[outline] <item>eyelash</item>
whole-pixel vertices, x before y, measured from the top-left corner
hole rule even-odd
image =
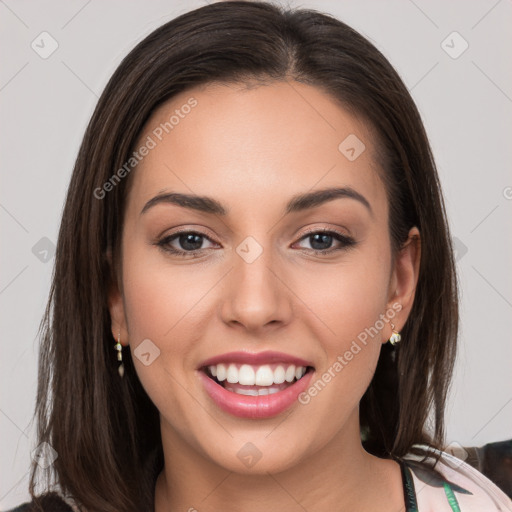
[[[316,234],[322,234],[333,235],[333,238],[337,240],[341,243],[341,246],[337,248],[331,248],[323,250],[313,249],[301,249],[307,252],[313,251],[316,255],[326,255],[336,251],[349,249],[358,243],[352,238],[332,229],[314,229],[306,232],[298,241],[301,241],[310,237]],[[191,251],[186,251],[177,249],[169,245],[171,241],[177,239],[180,235],[189,234],[198,235],[214,243],[208,236],[201,232],[190,230],[182,230],[165,237],[156,243],[156,245],[166,252],[176,255],[191,258],[195,258],[200,257],[200,252],[205,249],[198,249]]]

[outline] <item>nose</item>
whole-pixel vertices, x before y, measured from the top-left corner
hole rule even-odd
[[[237,251],[233,251],[233,269],[228,275],[224,290],[224,298],[221,310],[222,319],[229,326],[242,326],[248,331],[264,333],[289,323],[291,318],[293,309],[291,302],[293,295],[286,283],[286,278],[283,274],[282,264],[277,265],[276,258],[273,258],[271,249],[254,247],[254,241],[247,246],[240,245]],[[246,255],[255,250],[262,250],[261,254],[254,260]],[[245,254],[244,249],[249,249]]]

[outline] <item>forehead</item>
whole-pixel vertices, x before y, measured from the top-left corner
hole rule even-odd
[[[278,82],[273,84],[248,87],[237,84],[211,84],[184,92],[174,97],[155,112],[147,123],[137,146],[151,140],[152,148],[140,162],[134,172],[129,203],[139,205],[161,191],[167,190],[215,196],[224,203],[257,210],[274,199],[284,204],[288,196],[308,190],[333,186],[351,186],[376,202],[384,200],[385,192],[379,174],[373,137],[367,125],[342,107],[327,94],[314,87],[296,82]]]

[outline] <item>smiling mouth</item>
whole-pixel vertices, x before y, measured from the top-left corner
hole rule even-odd
[[[228,391],[241,395],[258,397],[258,396],[275,394],[291,386],[296,382],[300,380],[308,373],[314,371],[313,366],[301,366],[285,363],[277,363],[262,365],[236,364],[237,363],[221,364],[223,363],[200,368],[209,378]]]

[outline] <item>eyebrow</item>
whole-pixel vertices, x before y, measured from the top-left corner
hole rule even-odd
[[[293,213],[302,211],[317,207],[329,201],[341,198],[349,198],[357,201],[364,205],[373,217],[373,212],[369,201],[360,193],[350,187],[340,187],[336,188],[329,188],[301,194],[293,196],[286,206],[285,210],[285,214]],[[146,203],[141,211],[140,215],[144,214],[151,208],[158,204],[165,203],[195,210],[210,214],[226,216],[230,210],[223,206],[220,202],[213,198],[200,195],[169,192],[159,194],[151,199]]]

